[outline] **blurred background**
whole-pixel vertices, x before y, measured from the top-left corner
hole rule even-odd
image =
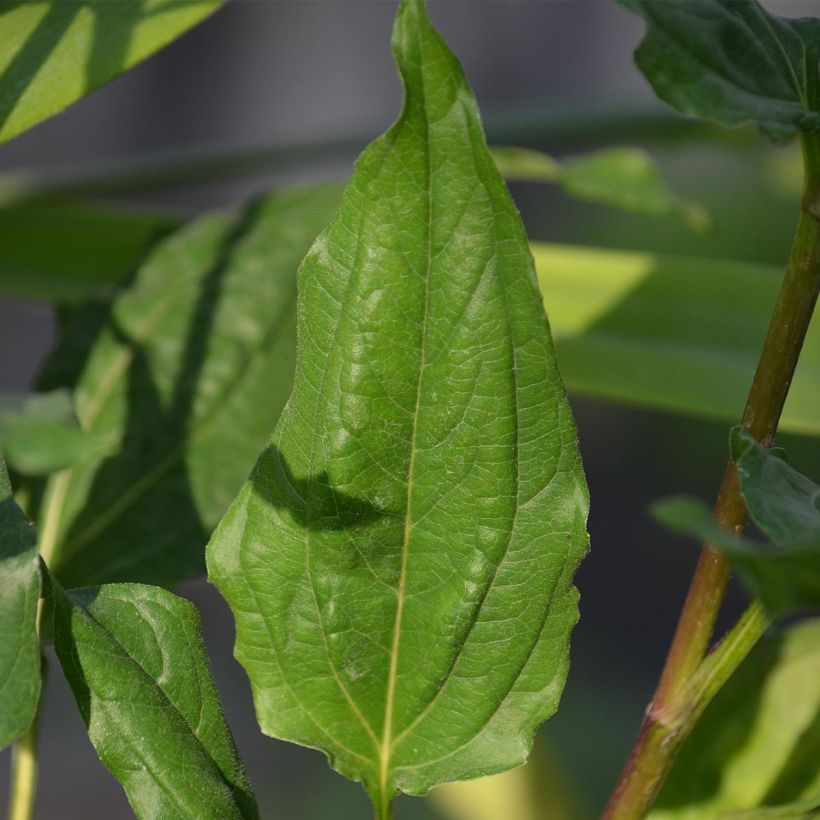
[[[392,121],[400,107],[400,90],[389,48],[394,2],[234,0],[177,42],[106,87],[0,149],[0,171],[77,169],[102,161],[119,163],[164,152],[284,147],[280,162],[242,181],[135,195],[126,199],[134,207],[164,208],[187,214],[233,205],[275,185],[347,175],[358,151]],[[789,173],[794,166],[792,148],[771,145],[749,130],[685,141],[632,63],[631,54],[642,33],[641,21],[611,3],[595,0],[567,2],[440,0],[431,3],[431,16],[462,61],[482,108],[491,142],[528,145],[562,156],[618,143],[647,147],[676,192],[707,207],[716,224],[710,233],[694,233],[681,219],[641,217],[574,201],[552,188],[526,184],[512,186],[532,238],[596,246],[684,252],[695,255],[783,264],[796,220],[798,193]],[[691,493],[709,500],[717,490],[726,456],[727,426],[572,396],[591,493],[591,552],[576,578],[581,594],[581,621],[573,636],[571,672],[560,711],[542,728],[540,764],[564,771],[584,817],[599,812],[618,774],[656,680],[697,555],[695,547],[663,532],[646,516],[647,503],[669,493]],[[178,590],[198,604],[218,688],[266,818],[362,818],[370,812],[363,790],[331,772],[321,754],[262,737],[254,721],[249,686],[232,654],[233,628],[227,607],[205,581],[194,581]],[[51,663],[42,724],[38,818],[132,817],[121,788],[98,762],[57,664]],[[29,391],[55,336],[51,310],[37,303],[2,298],[0,308],[1,391]],[[796,469],[818,475],[820,444],[783,437]],[[433,803],[405,798],[398,803],[399,820],[440,817]],[[820,14],[820,2],[768,2],[776,14]],[[0,803],[6,804],[9,751],[0,756]],[[739,611],[745,596],[734,589],[727,605],[727,618]]]

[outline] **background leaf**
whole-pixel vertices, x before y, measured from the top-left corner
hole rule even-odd
[[[8,140],[61,110],[164,46],[217,9],[223,0],[150,0],[119,2],[104,0],[36,0],[32,2],[0,2],[0,142]]]
[[[14,470],[27,475],[44,475],[73,465],[95,456],[99,457],[106,450],[106,442],[86,433],[79,427],[74,411],[70,393],[64,389],[47,393],[36,393],[25,396],[0,395],[0,444],[5,450],[8,462]]]
[[[37,613],[40,594],[40,578],[36,531],[13,499],[5,463],[0,453],[0,632],[3,636],[0,642],[0,750],[16,739],[29,727],[36,711],[41,684],[41,666],[37,626]]]
[[[767,266],[721,260],[532,243],[543,298],[548,308],[562,375],[571,391],[598,397],[734,422],[743,406],[774,303],[782,271]],[[781,430],[817,435],[820,430],[820,325],[816,318],[810,329],[783,414]]]
[[[90,738],[103,763],[119,779],[138,818],[256,818],[258,813],[249,783],[220,706],[201,639],[198,614],[192,604],[161,589],[138,585],[110,585],[65,592],[54,582],[54,628],[56,652],[89,730]]]
[[[578,616],[572,573],[586,550],[587,497],[573,421],[559,378],[523,226],[484,141],[476,105],[456,60],[427,20],[422,2],[403,2],[392,41],[407,97],[399,121],[361,155],[336,220],[317,240],[299,270],[299,349],[294,390],[268,448],[208,546],[209,575],[231,605],[237,621],[237,656],[251,677],[259,723],[266,733],[326,751],[334,768],[366,785],[382,818],[396,789],[420,795],[436,784],[506,770],[526,760],[535,726],[555,711],[568,667],[568,636]]]
[[[646,215],[659,216],[677,215],[685,218],[694,229],[702,230],[709,227],[710,219],[705,210],[676,196],[665,182],[657,166],[645,150],[629,147],[610,148],[560,160],[531,149],[511,147],[492,148],[493,157],[506,180],[556,183],[568,194],[576,198]]]
[[[42,382],[45,388],[73,387],[76,412],[84,432],[111,445],[110,454],[87,460],[50,478],[40,511],[43,556],[65,586],[132,579],[167,584],[203,570],[206,537],[245,480],[286,397],[293,375],[295,269],[322,219],[325,223],[336,209],[340,189],[331,185],[275,194],[237,214],[204,216],[159,245],[131,285],[109,306],[74,315],[65,345],[50,364]]]
[[[49,201],[0,210],[0,242],[4,251],[0,260],[0,292],[11,296],[73,304],[106,291],[110,292],[133,274],[151,246],[181,224],[182,220],[173,215],[91,205],[74,201]]]
[[[820,620],[811,620],[785,630],[781,635],[764,638],[707,708],[676,761],[654,810],[650,814],[651,820],[709,820],[720,817],[744,818],[775,816],[798,818],[811,802],[820,803],[820,768],[817,764],[820,737]],[[751,810],[761,807],[779,807],[779,813],[758,815]]]
[[[780,139],[820,128],[820,112],[818,108],[818,57],[820,53],[820,20],[812,18],[789,19],[770,14],[755,0],[697,0],[619,0],[623,5],[641,15],[647,23],[646,33],[635,55],[636,63],[647,78],[658,96],[684,113],[709,119],[731,126],[753,121],[766,133]]]

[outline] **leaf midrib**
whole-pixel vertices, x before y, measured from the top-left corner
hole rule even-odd
[[[402,545],[396,611],[394,620],[384,713],[382,742],[379,751],[380,764],[379,775],[380,792],[383,801],[387,799],[393,743],[393,721],[402,623],[406,593],[406,580],[410,538],[413,532],[412,509],[415,468],[416,463],[418,422],[427,356],[427,335],[429,312],[430,278],[432,274],[433,192],[430,124],[427,109],[427,93],[424,67],[420,66],[419,73],[423,101],[422,110],[424,115],[427,182],[427,236],[424,290],[424,301],[420,345],[420,358],[414,410],[412,414],[405,511],[405,523]],[[422,33],[419,27],[417,34],[418,52],[423,53]]]

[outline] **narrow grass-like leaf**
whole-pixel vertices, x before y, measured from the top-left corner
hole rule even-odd
[[[770,14],[755,0],[619,0],[623,5],[641,15],[647,23],[646,35],[635,53],[636,63],[650,82],[658,96],[684,113],[709,119],[731,126],[753,121],[766,133],[779,138],[791,137],[800,130],[809,131],[820,129],[820,98],[818,94],[818,58],[820,54],[820,20],[813,18],[789,19]]]
[[[5,141],[56,113],[164,46],[217,9],[223,0],[129,0],[122,2],[107,0],[35,0],[31,2],[0,2],[0,142]]]
[[[331,185],[273,195],[236,215],[205,216],[161,243],[132,283],[103,315],[93,311],[89,321],[98,327],[96,339],[87,337],[83,315],[66,340],[66,346],[47,369],[46,388],[73,387],[77,415],[84,432],[106,443],[110,454],[87,460],[50,478],[40,512],[42,552],[64,586],[131,580],[167,584],[203,570],[206,537],[245,480],[287,396],[293,371],[295,269],[314,235],[317,220],[329,220],[338,205],[339,187]]]
[[[733,422],[745,400],[770,317],[782,272],[772,267],[738,262],[532,243],[532,248],[545,303],[548,307],[562,374],[570,391],[698,416]],[[810,328],[783,415],[780,429],[814,435],[820,434],[820,320],[816,319]]]
[[[572,197],[632,212],[654,216],[681,216],[695,229],[702,230],[710,226],[710,217],[701,207],[685,201],[674,194],[664,180],[657,166],[647,152],[641,149],[626,147],[610,148],[560,160],[531,149],[511,147],[493,148],[493,156],[503,176],[508,180],[555,183]]]
[[[35,715],[41,684],[40,656],[36,622],[40,588],[40,580],[36,530],[17,505],[13,497],[5,463],[0,453],[0,637],[0,746],[0,750],[12,742],[26,730]]]
[[[435,784],[497,772],[521,764],[528,755],[535,727],[555,710],[567,674],[569,633],[578,616],[573,571],[586,550],[587,495],[571,413],[560,381],[523,226],[486,146],[476,105],[457,61],[428,21],[423,3],[413,0],[400,4],[392,45],[405,88],[405,106],[396,124],[361,155],[337,217],[306,256],[299,275],[299,348],[294,389],[269,446],[208,546],[209,574],[233,608],[237,623],[237,655],[251,678],[259,723],[266,733],[324,750],[337,770],[364,783],[383,819],[396,790],[420,795]]]
[[[726,820],[816,817],[816,808],[820,803],[820,769],[817,756],[820,743],[820,620],[810,620],[792,627],[777,636],[764,638],[706,709],[674,765],[654,810],[649,815],[652,820]]]
[[[0,210],[0,246],[4,249],[0,261],[0,291],[5,295],[62,303],[75,303],[106,290],[110,291],[135,272],[140,262],[155,243],[181,224],[181,220],[173,215],[87,205],[78,201],[40,203]]]
[[[70,394],[65,389],[47,393],[38,393],[22,396],[0,394],[0,445],[4,450],[8,462],[14,470],[26,475],[44,475],[73,465],[95,456],[99,457],[106,448],[106,443],[83,431],[77,423]]]
[[[259,813],[214,687],[201,636],[198,616],[194,605],[160,588],[126,584],[64,591],[53,582],[55,647],[100,759],[122,784],[139,818],[256,818]]]

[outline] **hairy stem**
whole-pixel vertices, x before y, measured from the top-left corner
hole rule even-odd
[[[746,655],[765,629],[765,618],[755,604],[730,634],[744,640],[730,642],[731,652],[718,647],[712,655],[706,656],[732,568],[728,559],[707,542],[703,549],[684,605],[660,681],[626,765],[603,816],[608,820],[631,820],[645,816],[654,801],[678,751],[705,706]],[[802,138],[805,175],[804,197],[796,235],[741,422],[759,442],[768,445],[774,436],[820,289],[820,136],[806,133]],[[715,521],[728,530],[739,534],[746,525],[747,515],[734,465],[728,464],[715,507]],[[710,668],[714,673],[700,689],[696,684]]]

